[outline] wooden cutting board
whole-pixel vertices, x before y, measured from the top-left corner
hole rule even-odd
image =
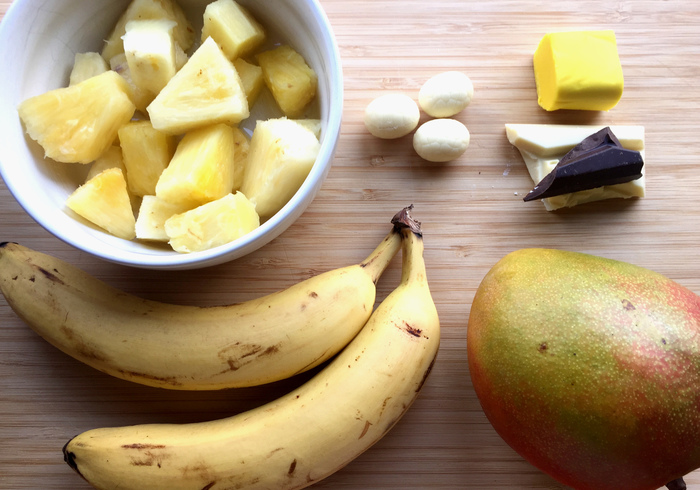
[[[71,262],[116,287],[147,298],[184,304],[207,305],[237,302],[281,289],[314,274],[360,261],[388,231],[390,218],[407,204],[415,204],[414,216],[423,223],[429,278],[444,332],[438,361],[417,402],[395,428],[375,446],[316,488],[397,488],[554,489],[565,488],[532,467],[503,442],[485,419],[471,385],[466,360],[466,326],[472,299],[482,277],[497,260],[514,249],[537,246],[576,250],[635,263],[663,273],[700,294],[700,149],[697,136],[700,132],[700,2],[681,0],[651,1],[567,1],[467,0],[439,1],[321,0],[337,35],[345,76],[344,125],[334,165],[316,200],[290,229],[263,249],[237,261],[204,270],[184,272],[153,272],[112,265],[78,252],[47,233],[27,216],[0,183],[0,241],[15,241]],[[152,422],[193,422],[225,417],[273,399],[300,383],[301,378],[259,388],[209,393],[186,393],[152,389],[114,379],[72,360],[36,336],[0,298],[0,489],[85,489],[89,487],[62,461],[61,447],[73,435],[94,427]],[[532,185],[520,156],[505,138],[504,123],[548,123],[637,124],[646,126],[647,198],[631,201],[604,201],[549,214],[539,202],[523,203],[522,198]],[[546,113],[537,106],[531,58],[540,37],[550,30],[615,29],[627,85],[619,105],[607,113]],[[374,96],[398,91],[416,98],[419,87],[430,75],[457,69],[471,76],[475,86],[474,102],[457,117],[471,130],[471,145],[461,159],[447,164],[429,164],[414,155],[410,136],[393,142],[375,139],[366,132],[362,122],[364,107]],[[396,260],[378,284],[380,300],[398,283],[400,264]],[[685,478],[691,489],[700,490],[700,470]],[[0,0],[0,14],[4,14],[12,1]]]

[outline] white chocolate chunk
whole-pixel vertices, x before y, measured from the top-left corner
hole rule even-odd
[[[467,107],[473,98],[474,90],[473,84],[469,77],[463,73],[456,71],[449,71],[434,76],[425,82],[419,92],[419,104],[423,111],[430,116],[438,118],[450,117],[455,115]]]
[[[566,125],[544,124],[505,124],[508,141],[517,148],[526,164],[529,173],[534,183],[538,184],[544,177],[552,171],[560,159],[575,146],[592,134],[606,127],[601,125]],[[541,199],[547,211],[600,200],[614,198],[645,197],[645,178],[643,174],[641,178],[625,183],[602,187]],[[630,150],[639,151],[644,161],[644,126],[611,125],[610,129],[623,147]]]
[[[446,162],[454,160],[463,154],[466,150],[470,141],[470,134],[465,125],[454,119],[435,119],[422,124],[414,134],[413,145],[415,150],[421,158],[431,162]]]
[[[366,127],[371,134],[382,139],[394,139],[402,137],[408,134],[417,127],[420,117],[420,110],[416,102],[405,94],[386,94],[371,101],[366,108],[364,116],[364,122]]]

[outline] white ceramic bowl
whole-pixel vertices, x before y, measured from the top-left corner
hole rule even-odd
[[[326,15],[317,0],[239,1],[274,34],[295,47],[319,75],[318,100],[322,129],[322,143],[319,156],[304,184],[285,207],[254,231],[235,241],[207,251],[185,254],[137,241],[127,241],[114,237],[87,223],[65,209],[65,200],[84,178],[87,168],[79,164],[61,164],[45,159],[41,148],[26,135],[17,113],[18,104],[24,99],[67,84],[75,53],[102,50],[102,42],[128,4],[128,0],[95,1],[90,0],[14,0],[0,25],[0,65],[4,74],[0,79],[0,131],[3,140],[0,146],[0,173],[10,191],[30,216],[56,237],[80,249],[109,261],[131,266],[154,269],[190,269],[214,265],[235,259],[256,250],[278,236],[300,216],[313,199],[326,177],[331,165],[340,131],[343,99],[342,72],[338,48]],[[204,8],[212,0],[178,0],[198,33]],[[3,237],[6,241],[20,238]]]

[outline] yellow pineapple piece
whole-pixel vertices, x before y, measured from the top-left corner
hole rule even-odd
[[[86,176],[85,181],[86,182],[105,170],[112,168],[116,168],[120,169],[128,182],[128,174],[123,159],[122,150],[118,145],[114,145],[109,148],[97,159],[91,165]],[[129,191],[129,195],[133,211],[135,212],[139,209],[140,203],[140,196],[138,196]]]
[[[128,240],[135,238],[135,219],[124,176],[120,168],[110,168],[97,175],[75,190],[67,199],[66,205],[77,214],[115,236]]]
[[[189,132],[181,140],[169,165],[162,173],[156,186],[155,195],[167,201],[194,207],[220,198],[232,192],[234,183],[234,172],[235,144],[233,128],[225,124],[218,124]]]
[[[165,222],[165,231],[169,238],[169,243],[177,252],[186,253],[207,250],[230,242],[256,229],[260,224],[260,220],[252,203],[240,192],[231,193],[215,201],[203,205],[184,213],[173,216]]]
[[[88,181],[105,170],[112,168],[117,168],[122,170],[124,176],[126,176],[126,168],[124,165],[121,147],[114,145],[109,148],[98,158],[91,165],[86,176],[85,181]]]
[[[174,153],[175,147],[174,138],[153,128],[152,124],[147,120],[132,121],[122,127],[118,133],[123,156],[129,191],[136,195],[142,196],[155,194],[156,185],[163,171],[168,165]]]
[[[309,67],[303,57],[291,47],[287,45],[283,45],[271,50],[263,52],[258,55],[258,61],[262,69],[265,83],[282,111],[288,117],[300,117],[308,104],[315,98],[317,87],[317,76],[313,69]]]
[[[99,174],[110,168],[117,168],[121,171],[128,183],[129,178],[124,165],[124,159],[122,156],[122,149],[116,144],[111,146],[96,160],[90,165],[90,169],[85,177],[85,182],[86,182]],[[141,204],[141,198],[129,190],[129,199],[131,202],[131,209],[136,212]]]
[[[320,141],[321,135],[322,124],[320,119],[297,119],[296,122],[303,126],[312,132],[316,137]]]
[[[184,51],[188,51],[192,46],[194,41],[194,30],[181,7],[174,0],[133,0],[119,19],[106,41],[101,54],[105,60],[110,60],[115,56],[124,52],[123,37],[126,32],[126,26],[129,21],[136,20],[165,19],[175,21],[177,25],[174,30],[173,34],[176,41]]]
[[[282,208],[293,196],[302,184],[314,164],[320,149],[319,141],[312,132],[298,122],[285,118],[257,121],[251,140],[243,184],[240,190],[256,205],[256,209],[261,219],[269,218]]]
[[[109,60],[111,69],[123,77],[127,83],[129,90],[129,95],[137,110],[143,114],[146,114],[146,107],[152,102],[155,97],[155,94],[136,86],[134,82],[130,71],[125,53],[120,53]]]
[[[69,77],[69,85],[71,86],[107,71],[109,68],[106,62],[99,53],[93,52],[88,52],[84,53],[76,53],[74,57],[74,64]]]
[[[258,66],[248,62],[241,58],[237,58],[233,63],[240,77],[247,100],[249,108],[253,106],[257,99],[264,85],[262,68]]]
[[[118,130],[132,118],[135,108],[129,97],[129,89],[126,81],[119,75],[111,70],[69,87],[55,89],[23,101],[18,108],[20,118],[24,123],[29,136],[40,144],[48,157],[61,162],[91,163],[110,147],[117,137]]]
[[[234,179],[233,190],[235,191],[239,190],[243,183],[250,146],[250,141],[246,133],[238,127],[233,127],[234,145]]]
[[[169,238],[165,231],[165,222],[174,215],[183,213],[191,208],[188,206],[171,203],[152,195],[143,196],[135,226],[136,238],[140,239],[167,242]]]
[[[137,87],[155,94],[159,93],[178,70],[176,55],[176,43],[173,37],[173,28],[177,25],[174,21],[162,19],[154,20],[132,20],[126,24],[126,32],[123,38],[123,46],[133,82]]]
[[[180,45],[176,43],[175,46],[175,56],[176,70],[178,71],[185,65],[189,58],[188,54],[184,51]]]
[[[204,13],[201,40],[205,41],[207,37],[212,37],[219,45],[224,53],[231,61],[250,53],[265,41],[265,31],[261,24],[243,7],[233,0],[217,0],[208,4]]]
[[[173,134],[181,134],[193,129],[218,123],[236,124],[249,116],[249,108],[241,80],[235,68],[212,38],[208,39],[194,52],[187,62],[168,83],[149,106],[147,110],[153,125],[156,129]]]

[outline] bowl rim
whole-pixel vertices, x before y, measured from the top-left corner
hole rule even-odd
[[[329,93],[327,119],[324,126],[319,154],[307,177],[292,198],[274,215],[254,230],[233,241],[207,250],[188,253],[151,254],[121,249],[102,243],[102,247],[88,245],[63,233],[58,224],[43,219],[39,212],[23,199],[12,178],[7,178],[6,166],[0,158],[0,175],[9,191],[20,206],[33,220],[55,237],[79,250],[83,251],[109,262],[145,269],[165,269],[169,270],[202,268],[234,260],[261,248],[284,232],[304,211],[314,198],[325,179],[333,161],[342,123],[344,83],[340,53],[335,35],[326,13],[318,0],[308,0],[316,24],[323,37],[318,45],[325,47],[329,55],[327,59],[327,69]],[[15,0],[9,7],[0,23],[0,39],[7,25],[11,25],[27,3],[22,0]]]

